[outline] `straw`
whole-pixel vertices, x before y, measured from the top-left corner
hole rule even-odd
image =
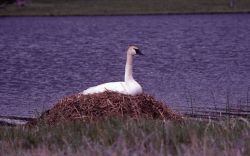
[[[126,95],[118,93],[106,91],[102,93],[87,95],[80,95],[78,94],[66,97],[59,101],[54,107],[47,111],[43,112],[41,116],[37,119],[40,120],[45,121],[45,123],[52,124],[68,121],[75,121],[79,120],[84,121],[91,121],[98,120],[111,117],[129,117],[137,119],[140,118],[152,119],[169,120],[180,120],[181,116],[173,111],[166,105],[162,102],[156,100],[154,97],[144,93],[136,96]],[[33,124],[35,123],[33,120]]]

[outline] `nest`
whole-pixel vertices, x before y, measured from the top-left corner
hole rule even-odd
[[[134,96],[121,94],[113,92],[106,92],[101,93],[88,95],[74,95],[66,97],[59,101],[54,107],[47,111],[43,113],[38,120],[42,120],[49,124],[52,124],[64,121],[75,121],[79,120],[84,121],[91,121],[105,118],[114,117],[131,117],[136,119],[143,118],[151,119],[172,120],[180,120],[181,116],[177,114],[172,111],[163,103],[158,101],[153,97],[144,93],[139,95]]]

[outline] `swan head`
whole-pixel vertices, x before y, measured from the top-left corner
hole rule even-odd
[[[138,55],[143,55],[143,54],[139,49],[138,47],[134,46],[129,46],[127,53],[128,54],[133,56]]]

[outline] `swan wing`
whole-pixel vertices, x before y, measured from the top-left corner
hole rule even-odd
[[[97,86],[91,87],[83,91],[83,93],[84,95],[89,94],[99,93],[103,92],[108,91],[118,92],[124,94],[128,94],[128,89],[125,83],[126,82],[108,82],[110,83],[105,83]]]

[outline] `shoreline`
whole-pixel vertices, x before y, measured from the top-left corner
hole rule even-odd
[[[43,14],[29,15],[28,14],[22,15],[17,15],[19,14],[13,15],[1,15],[0,13],[0,18],[11,17],[108,17],[131,16],[131,17],[136,16],[170,16],[187,15],[230,15],[250,14],[250,11],[247,11],[243,12],[195,12],[177,13],[154,13],[136,14],[90,14],[92,15],[84,14],[68,14],[50,15]]]
[[[4,6],[0,4],[0,17],[23,16],[139,16],[162,15],[185,15],[208,14],[250,14],[250,1],[248,0],[236,1],[232,7],[228,0],[219,0],[215,1],[203,0],[188,0],[190,1],[182,0],[143,0],[145,1],[137,0],[93,0],[90,1],[86,0],[76,0],[72,2],[65,0],[57,1],[53,0],[49,1],[33,0],[29,1],[22,6],[15,3]]]

